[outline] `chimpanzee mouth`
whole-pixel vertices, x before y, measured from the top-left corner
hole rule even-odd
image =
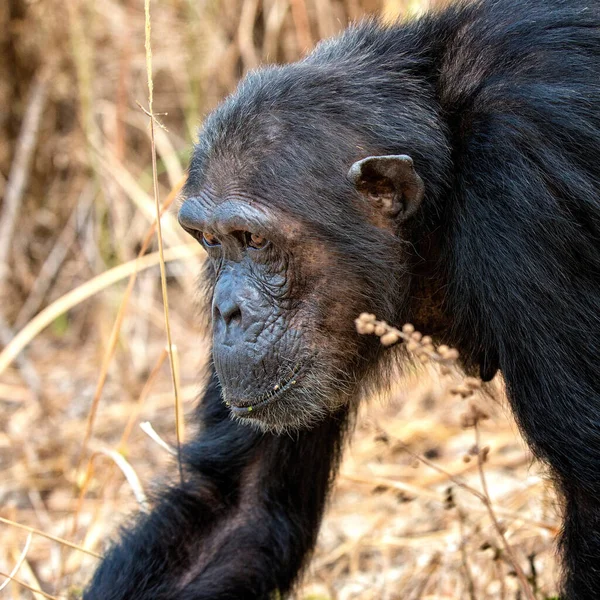
[[[279,399],[283,395],[297,384],[298,380],[302,373],[303,364],[297,364],[289,375],[282,379],[270,390],[250,400],[244,399],[233,401],[229,400],[226,403],[234,414],[240,416],[249,416],[250,413],[273,403]]]

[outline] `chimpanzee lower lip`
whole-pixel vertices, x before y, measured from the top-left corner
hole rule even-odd
[[[302,368],[303,364],[298,364],[293,370],[291,374],[287,376],[276,384],[273,389],[253,399],[249,400],[242,399],[239,401],[228,401],[227,404],[235,415],[247,415],[258,409],[273,403],[284,393],[296,384]]]

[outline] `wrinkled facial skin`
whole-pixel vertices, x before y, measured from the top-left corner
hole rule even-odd
[[[372,340],[356,334],[353,323],[361,307],[349,301],[361,285],[340,262],[344,259],[325,249],[325,245],[307,231],[307,227],[287,215],[279,215],[271,208],[254,200],[250,201],[242,194],[229,194],[223,200],[204,190],[185,200],[179,212],[179,223],[206,248],[209,258],[209,271],[212,275],[211,313],[213,326],[213,360],[228,405],[233,416],[272,432],[292,431],[309,426],[341,406],[356,392],[356,381],[360,378],[366,356],[374,350]],[[336,282],[336,272],[345,275]]]

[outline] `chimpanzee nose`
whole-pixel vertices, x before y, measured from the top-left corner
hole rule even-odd
[[[221,321],[228,326],[231,324],[236,323],[240,326],[242,319],[242,314],[239,305],[233,296],[221,290],[216,290],[213,302],[213,321],[215,325]]]
[[[221,319],[228,325],[233,322],[241,323],[241,312],[239,306],[234,302],[230,301],[219,305],[214,304],[213,309],[213,318],[215,321]]]

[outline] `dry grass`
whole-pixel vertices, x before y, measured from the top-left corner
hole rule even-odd
[[[165,127],[153,130],[157,159],[154,191],[149,119],[137,105],[148,106],[143,0],[12,1],[0,3],[0,226],[0,287],[0,484],[0,598],[76,597],[122,517],[145,502],[147,489],[178,473],[170,451],[176,445],[175,408],[167,354],[155,231],[156,197],[169,205],[181,184],[190,146],[201,116],[231,90],[243,72],[261,63],[294,60],[320,39],[341,29],[348,20],[381,11],[388,17],[423,9],[427,2],[390,0],[167,0],[152,3],[153,112]],[[411,368],[389,403],[374,398],[363,410],[327,513],[316,553],[297,596],[306,599],[511,599],[520,597],[514,562],[520,566],[539,600],[553,594],[556,570],[552,540],[558,523],[554,497],[523,444],[506,410],[499,380],[475,399],[491,416],[475,430],[462,428],[461,417],[469,401],[449,392],[448,381],[427,364],[418,378]],[[200,257],[166,211],[162,220],[172,339],[178,350],[173,361],[184,413],[189,415],[202,382],[199,376],[208,348],[205,332],[194,329],[194,292]],[[483,469],[494,514],[515,558],[511,560],[485,503],[469,487],[481,491],[479,452],[487,444],[491,448]]]

